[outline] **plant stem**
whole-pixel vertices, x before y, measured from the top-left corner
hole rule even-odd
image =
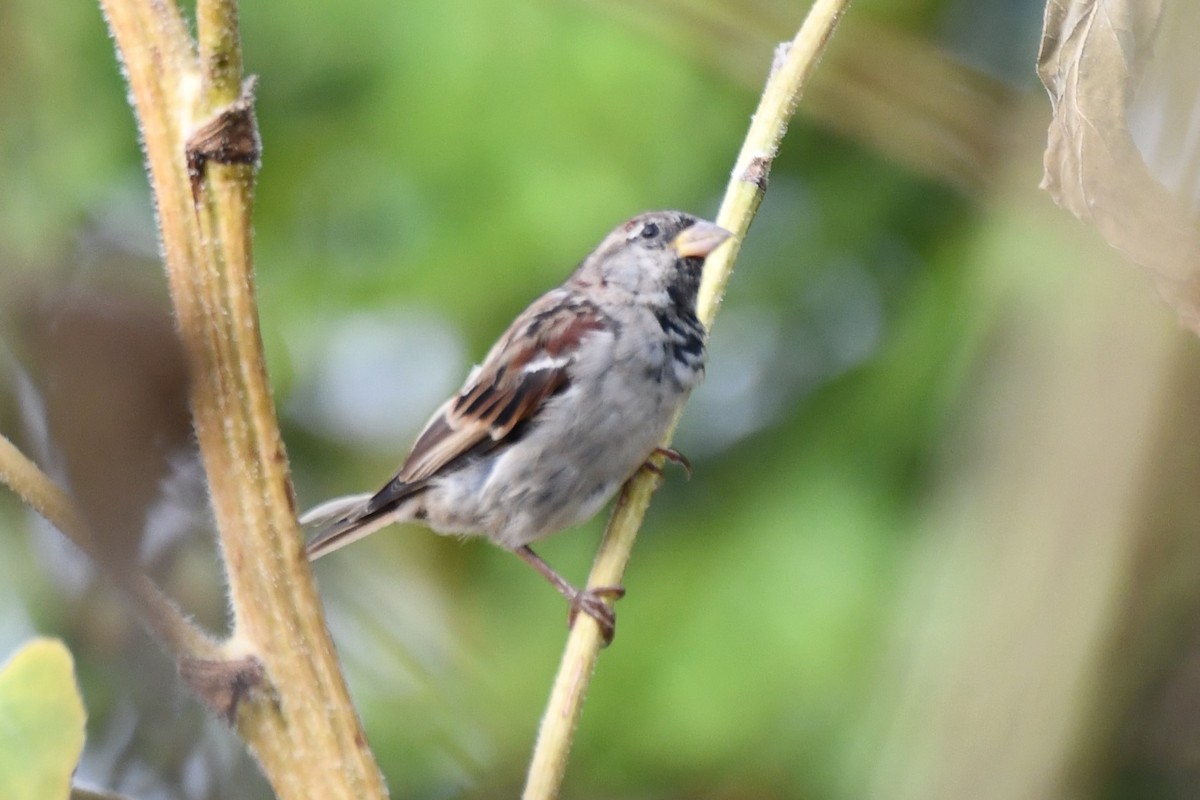
[[[85,520],[67,495],[8,439],[0,434],[0,481],[12,488],[30,507],[46,519],[98,564],[106,565],[107,561],[97,553]],[[108,570],[109,574],[129,597],[142,620],[158,637],[167,649],[178,658],[212,659],[218,657],[218,646],[210,637],[183,614],[175,603],[144,573],[124,568],[119,572]]]
[[[716,222],[735,236],[708,258],[698,300],[698,317],[710,329],[718,311],[737,253],[764,195],[772,163],[800,96],[849,0],[816,0],[794,40],[781,48],[742,147]],[[523,800],[547,800],[558,796],[577,725],[602,642],[598,626],[591,618],[580,614],[570,634],[543,718],[531,761]],[[589,586],[613,586],[621,582],[638,531],[660,476],[643,469],[626,484],[610,519],[588,581]],[[663,446],[668,444],[674,430],[674,424]]]
[[[191,376],[190,401],[227,572],[235,632],[224,648],[230,663],[254,663],[266,690],[243,693],[246,673],[230,670],[233,706],[228,712],[280,798],[383,798],[387,793],[354,709],[329,635],[295,520],[290,475],[266,373],[257,315],[251,252],[251,223],[257,144],[251,96],[244,90],[235,0],[197,0],[198,54],[174,0],[100,0],[123,59],[140,125],[158,212],[170,291]],[[221,677],[221,669],[190,664],[189,674]]]

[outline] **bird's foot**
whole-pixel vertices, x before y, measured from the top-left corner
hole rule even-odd
[[[690,479],[692,475],[692,468],[689,460],[677,451],[671,448],[657,447],[651,452],[651,456],[656,455],[662,456],[666,460],[681,466],[685,471],[687,478]],[[660,476],[663,474],[662,469],[651,461],[647,460],[644,465],[646,469]]]
[[[611,644],[615,634],[616,615],[612,603],[624,596],[626,592],[622,586],[605,586],[582,589],[573,589],[570,597],[569,627],[573,628],[576,618],[581,611],[594,619],[600,628],[604,646]]]
[[[611,604],[625,595],[625,588],[618,586],[605,586],[580,589],[568,582],[552,568],[528,546],[518,547],[514,552],[532,566],[550,582],[570,603],[569,620],[569,627],[573,627],[578,615],[581,611],[594,619],[600,628],[604,646],[610,645],[615,633],[615,612]]]

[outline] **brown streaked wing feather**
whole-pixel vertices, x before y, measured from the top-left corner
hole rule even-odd
[[[449,417],[450,403],[446,403],[437,413],[418,438],[397,476],[400,481],[408,483],[428,478],[450,461],[469,450],[486,436],[486,428],[478,425],[454,427]]]
[[[490,353],[482,366],[454,398],[440,409],[419,437],[398,475],[399,480],[407,483],[428,478],[487,438],[498,443],[523,422],[535,416],[545,400],[565,387],[568,381],[567,369],[573,360],[573,351],[588,333],[604,328],[604,316],[592,304],[570,298],[559,290],[545,295],[533,304],[513,323]],[[546,368],[527,369],[543,361]]]

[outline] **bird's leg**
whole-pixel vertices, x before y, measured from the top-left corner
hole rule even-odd
[[[570,603],[569,626],[573,626],[577,614],[582,611],[595,620],[599,625],[605,646],[610,644],[615,633],[615,611],[606,599],[614,601],[624,596],[625,589],[619,586],[597,587],[582,589],[577,588],[568,582],[528,546],[522,546],[513,551],[549,581]]]
[[[679,465],[684,469],[688,479],[692,477],[692,468],[689,460],[680,453],[672,448],[656,447],[650,455],[660,455],[666,460]],[[645,468],[658,475],[662,476],[662,470],[652,462],[647,460],[644,465]]]

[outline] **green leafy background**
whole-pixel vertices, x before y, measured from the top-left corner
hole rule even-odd
[[[568,797],[1057,797],[1066,784],[1103,796],[1168,796],[1193,763],[1163,744],[1162,700],[1189,649],[1187,580],[1155,581],[1139,555],[1149,542],[1191,565],[1194,554],[1167,535],[1196,504],[1186,492],[1139,504],[1110,491],[1078,501],[1118,524],[1105,562],[1086,562],[1070,585],[1053,577],[1095,549],[1079,517],[1059,509],[1086,467],[1135,457],[1107,449],[1028,487],[1066,446],[1024,424],[1017,397],[1059,419],[1087,420],[1116,385],[1161,401],[1132,442],[1173,440],[1178,380],[1121,369],[1191,350],[1135,275],[1036,191],[1046,111],[1032,71],[1041,11],[1036,4],[980,0],[887,3],[857,2],[786,140],[713,333],[709,379],[690,407],[677,442],[696,467],[692,480],[670,470],[633,556],[615,645],[603,653],[567,778]],[[617,221],[654,206],[714,213],[776,43],[793,35],[804,7],[786,3],[418,2],[298,2],[242,5],[246,68],[260,77],[257,107],[264,146],[254,233],[263,331],[301,506],[381,483],[427,416],[522,306],[562,278]],[[0,419],[46,465],[62,467],[63,442],[41,432],[46,419],[109,419],[110,397],[58,362],[79,341],[116,344],[79,357],[99,380],[158,387],[129,364],[127,341],[164,338],[170,326],[135,128],[102,16],[92,5],[8,0],[0,14],[0,244],[7,384]],[[490,546],[396,528],[318,564],[318,581],[369,737],[395,797],[503,797],[516,795],[565,635],[563,603],[518,560]],[[140,797],[266,797],[267,789],[233,737],[185,696],[169,663],[77,555],[6,497],[0,522],[0,644],[47,630],[70,642],[91,716],[81,778]],[[145,433],[150,496],[123,510],[153,573],[204,623],[219,630],[226,614],[207,513],[183,434],[168,426]],[[603,519],[545,542],[540,552],[566,575],[583,580]],[[73,485],[120,471],[132,455],[103,449],[65,462]],[[1121,596],[1149,597],[1138,669],[1112,654],[1133,623]],[[1077,364],[1095,364],[1102,377],[1070,404],[1044,388]],[[1005,524],[1021,508],[1048,529],[1022,540]],[[1153,448],[1135,486],[1158,485]],[[1067,708],[1047,704],[1041,688],[1066,686]],[[1196,477],[1194,452],[1184,451],[1173,474]],[[1040,598],[1030,619],[1008,613],[1027,597]],[[1049,647],[1082,630],[1091,634],[1068,652]],[[1009,472],[1004,442],[1026,443]],[[1049,550],[1082,530],[1078,545]]]

